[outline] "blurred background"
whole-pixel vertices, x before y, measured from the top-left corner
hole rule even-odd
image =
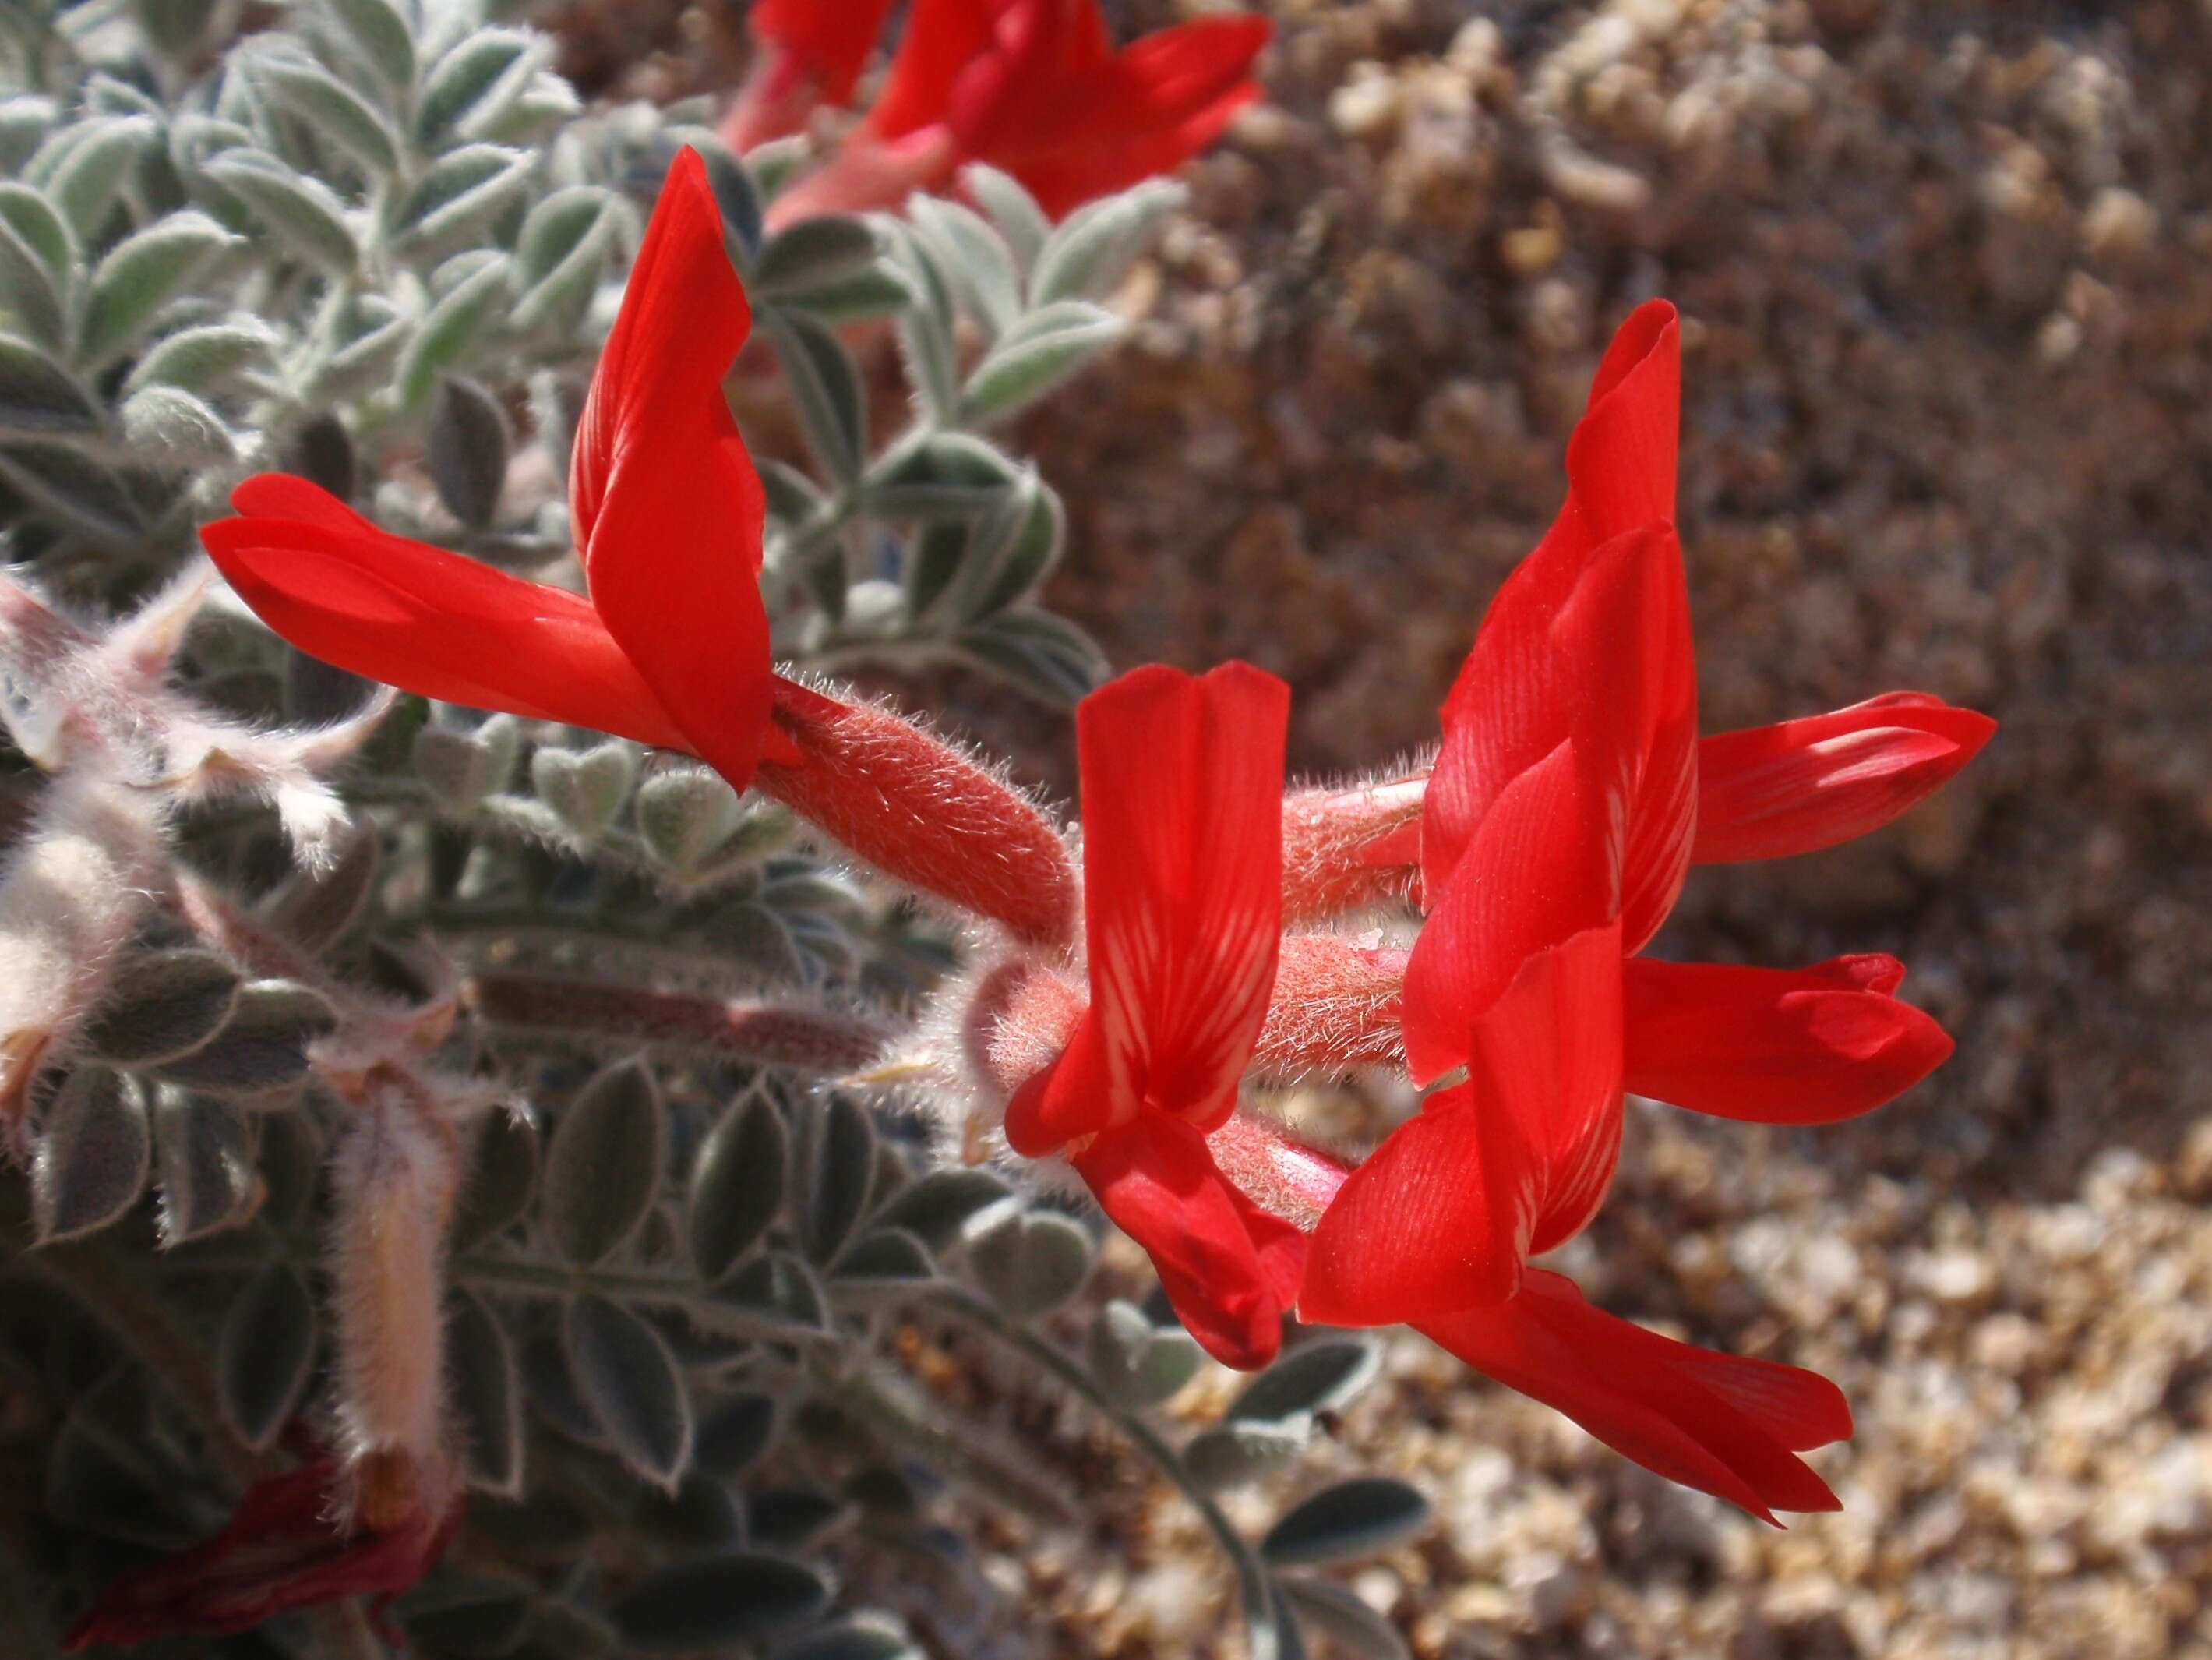
[[[1892,689],[1920,689],[1997,715],[2000,736],[1958,782],[1887,834],[1799,861],[1696,872],[1657,953],[1791,965],[1852,949],[1895,952],[1960,1049],[1933,1082],[1864,1122],[1810,1133],[1637,1115],[1615,1196],[1567,1262],[1596,1300],[1700,1342],[1817,1367],[1847,1389],[1859,1433],[1818,1460],[1847,1507],[1779,1533],[1664,1483],[1409,1337],[1392,1350],[1392,1377],[1337,1428],[1347,1455],[1410,1472],[1437,1496],[1443,1525],[1358,1582],[1425,1656],[1700,1654],[1729,1659],[2212,1656],[2212,4],[2204,0],[1607,0],[1607,3],[1279,0],[1264,106],[1191,171],[1192,208],[1118,301],[1142,323],[1133,343],[1012,436],[1067,497],[1072,548],[1050,601],[1093,630],[1117,666],[1249,658],[1293,684],[1295,766],[1350,773],[1422,745],[1489,595],[1557,508],[1563,446],[1610,330],[1640,300],[1669,296],[1686,321],[1681,495],[1707,732],[1814,712]],[[1123,1473],[1110,1535],[1005,1556],[1069,1654],[1133,1657],[1207,1651],[1218,1590],[1180,1512]],[[550,14],[582,89],[664,97],[736,82],[743,6],[586,0]],[[1066,727],[970,681],[902,688],[1068,793]],[[1109,3],[1122,39],[1194,8]]]

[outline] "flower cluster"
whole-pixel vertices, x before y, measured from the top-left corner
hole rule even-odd
[[[735,785],[766,790],[874,868],[982,924],[977,969],[952,994],[939,1053],[969,1146],[1065,1159],[1114,1221],[1148,1250],[1184,1323],[1221,1360],[1250,1368],[1277,1353],[1285,1316],[1354,1327],[1410,1323],[1490,1376],[1556,1406],[1634,1459],[1760,1515],[1833,1507],[1832,1493],[1796,1455],[1849,1434],[1850,1413],[1832,1385],[1792,1367],[1698,1351],[1596,1310],[1534,1259],[1583,1229],[1607,1195],[1632,1092],[1722,1117],[1808,1125],[1860,1114],[1911,1087],[1950,1051],[1941,1029],[1895,994],[1904,970],[1888,957],[1854,956],[1797,970],[1670,963],[1644,956],[1694,864],[1781,856],[1828,846],[1893,818],[1955,773],[1990,736],[1988,720],[1914,693],[1702,741],[1674,494],[1680,330],[1663,301],[1633,314],[1603,360],[1568,456],[1569,494],[1553,529],[1499,592],[1445,707],[1433,765],[1372,787],[1284,794],[1286,688],[1240,664],[1196,679],[1161,666],[1135,671],[1085,700],[1077,720],[1082,785],[1079,879],[1061,830],[991,773],[899,717],[776,676],[758,590],[760,491],[719,387],[748,324],[702,167],[687,156],[673,168],[577,434],[571,502],[588,596],[538,586],[379,531],[299,479],[257,478],[204,539],[242,597],[298,646],[427,696],[603,728],[701,756]],[[1425,1091],[1420,1110],[1358,1163],[1299,1143],[1239,1099],[1248,1075],[1401,1061]],[[1313,926],[1395,895],[1417,897],[1424,920],[1409,952]]]
[[[1096,0],[915,0],[881,88],[860,125],[822,168],[799,182],[773,206],[771,222],[783,224],[811,215],[900,205],[910,192],[940,190],[968,163],[982,162],[1020,181],[1052,217],[1178,166],[1209,144],[1261,91],[1249,70],[1270,34],[1266,19],[1238,14],[1202,18],[1115,50]],[[763,0],[748,20],[757,46],[756,65],[722,125],[723,137],[738,151],[799,131],[817,106],[848,104],[883,26],[889,0],[825,5],[812,0]]]

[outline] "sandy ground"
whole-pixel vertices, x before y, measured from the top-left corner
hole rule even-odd
[[[1860,1432],[1820,1461],[1848,1508],[1778,1534],[1656,1481],[1412,1339],[1393,1347],[1389,1381],[1342,1424],[1341,1461],[1413,1471],[1437,1498],[1438,1530],[1350,1580],[1428,1656],[2135,1657],[2212,1656],[2212,6],[2022,0],[1614,0],[1604,4],[1284,0],[1267,72],[1272,99],[1193,172],[1194,209],[1123,300],[1146,318],[1132,348],[1016,435],[1069,499],[1074,541],[1051,599],[1095,629],[1117,664],[1249,658],[1292,681],[1299,766],[1349,770],[1420,743],[1488,596],[1556,506],[1563,443],[1609,330],[1639,300],[1665,294],[1686,317],[1682,494],[1709,732],[1916,687],[1990,711],[2003,730],[1971,773],[1906,823],[1854,848],[1780,865],[1697,872],[1658,953],[1796,964],[1848,949],[1894,951],[1960,1047],[1938,1079],[1866,1122],[1812,1133],[1638,1116],[1616,1194],[1566,1262],[1600,1301],[1703,1342],[1820,1367],[1850,1391]],[[1120,1558],[1008,1555],[1004,1568],[1063,1611],[1054,1647],[1116,1657],[1213,1652],[1215,1579],[1179,1511],[1164,1503]],[[576,25],[577,66],[688,83],[731,38],[735,9],[705,9],[685,30],[637,21]],[[959,713],[1052,772],[1064,728],[979,701]],[[1109,9],[1130,29],[1176,15],[1149,0]]]

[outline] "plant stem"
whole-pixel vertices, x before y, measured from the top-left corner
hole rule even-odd
[[[1085,1367],[1054,1344],[1006,1318],[992,1303],[963,1286],[941,1286],[926,1294],[931,1303],[1024,1355],[1061,1380],[1114,1424],[1137,1446],[1191,1505],[1231,1563],[1244,1607],[1249,1660],[1278,1660],[1282,1647],[1265,1569],[1252,1548],[1209,1495],[1196,1485],[1176,1452],[1143,1417],[1115,1403],[1101,1391]]]

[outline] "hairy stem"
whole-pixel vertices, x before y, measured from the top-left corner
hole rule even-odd
[[[547,975],[485,970],[463,982],[463,1004],[487,1021],[529,1030],[670,1045],[720,1054],[736,1060],[832,1076],[856,1071],[877,1058],[890,1040],[888,1032],[862,1019],[827,1011],[673,992]]]

